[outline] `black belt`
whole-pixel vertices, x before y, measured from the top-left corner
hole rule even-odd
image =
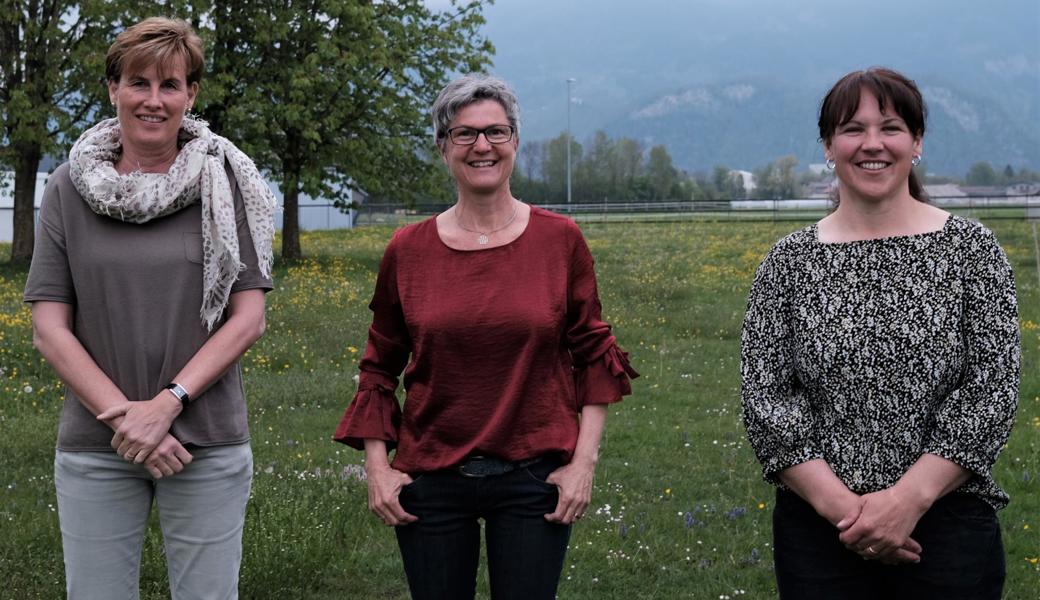
[[[512,471],[525,468],[541,462],[546,456],[541,456],[516,462],[512,462],[489,456],[471,456],[453,468],[459,473],[466,477],[482,478],[483,477],[503,475]]]

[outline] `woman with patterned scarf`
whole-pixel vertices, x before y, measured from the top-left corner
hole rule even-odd
[[[44,195],[34,255],[23,299],[32,304],[34,343],[66,385],[55,460],[55,476],[69,599],[137,598],[141,547],[153,499],[159,508],[172,598],[236,598],[245,510],[250,491],[252,462],[239,358],[264,333],[265,292],[271,290],[274,197],[248,156],[187,114],[197,95],[203,64],[202,42],[186,22],[152,17],[125,30],[107,52],[106,67],[109,95],[117,115],[90,128],[73,146],[69,161],[50,176]]]

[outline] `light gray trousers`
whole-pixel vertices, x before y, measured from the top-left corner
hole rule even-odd
[[[139,572],[141,551],[153,498],[159,510],[172,600],[226,600],[238,598],[238,574],[242,555],[241,540],[252,475],[252,455],[249,443],[234,445],[192,449],[193,460],[181,473],[156,480],[141,466],[129,464],[113,452],[55,452],[55,479],[69,600],[137,600],[139,596]]]

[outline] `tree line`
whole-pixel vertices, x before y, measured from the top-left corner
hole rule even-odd
[[[596,131],[585,146],[571,138],[571,177],[572,203],[587,203],[681,201],[702,201],[753,198],[795,198],[804,193],[806,177],[795,172],[799,161],[793,156],[783,156],[754,170],[755,188],[747,192],[743,176],[737,171],[723,165],[717,165],[709,172],[689,173],[676,167],[666,147],[657,144],[647,149],[637,140],[628,137],[612,138],[603,131]],[[514,195],[534,203],[558,204],[567,201],[567,134],[563,133],[551,140],[524,142],[520,147],[511,186]]]
[[[1005,166],[1002,170],[995,169],[992,164],[987,161],[980,161],[972,164],[962,183],[972,186],[1004,186],[1025,183],[1040,183],[1040,172],[1031,170],[1023,167],[1016,171],[1010,164]]]
[[[833,171],[798,171],[799,161],[794,155],[781,156],[766,164],[742,172],[724,165],[716,165],[709,171],[688,172],[674,166],[672,158],[664,145],[654,145],[647,150],[639,141],[626,137],[614,138],[598,130],[584,145],[571,138],[571,202],[578,203],[688,201],[725,201],[737,199],[790,199],[808,197],[810,183],[833,181]],[[520,146],[511,185],[514,195],[527,201],[539,204],[563,204],[567,197],[567,133],[563,133],[549,140],[525,142]],[[989,162],[981,161],[972,165],[965,177],[924,176],[928,167],[924,162],[917,169],[927,183],[953,183],[974,186],[1001,186],[1022,183],[1040,183],[1040,173],[1024,167],[1016,171],[1009,165],[998,171]],[[750,173],[754,186],[746,185],[743,173]],[[445,201],[454,200],[449,192],[438,198]]]

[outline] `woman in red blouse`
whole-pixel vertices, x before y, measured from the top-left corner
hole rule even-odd
[[[492,598],[554,599],[572,523],[581,518],[589,503],[595,466],[608,405],[630,393],[629,377],[637,377],[601,316],[591,255],[578,227],[570,220],[514,199],[508,187],[518,145],[519,105],[504,80],[470,74],[447,85],[433,105],[435,140],[458,188],[457,204],[437,216],[397,231],[385,251],[370,308],[374,313],[357,393],[336,431],[335,439],[365,451],[370,508],[385,524],[395,527],[413,599],[473,599],[480,546],[480,519],[484,519]],[[401,371],[407,395],[402,412],[394,395]]]

